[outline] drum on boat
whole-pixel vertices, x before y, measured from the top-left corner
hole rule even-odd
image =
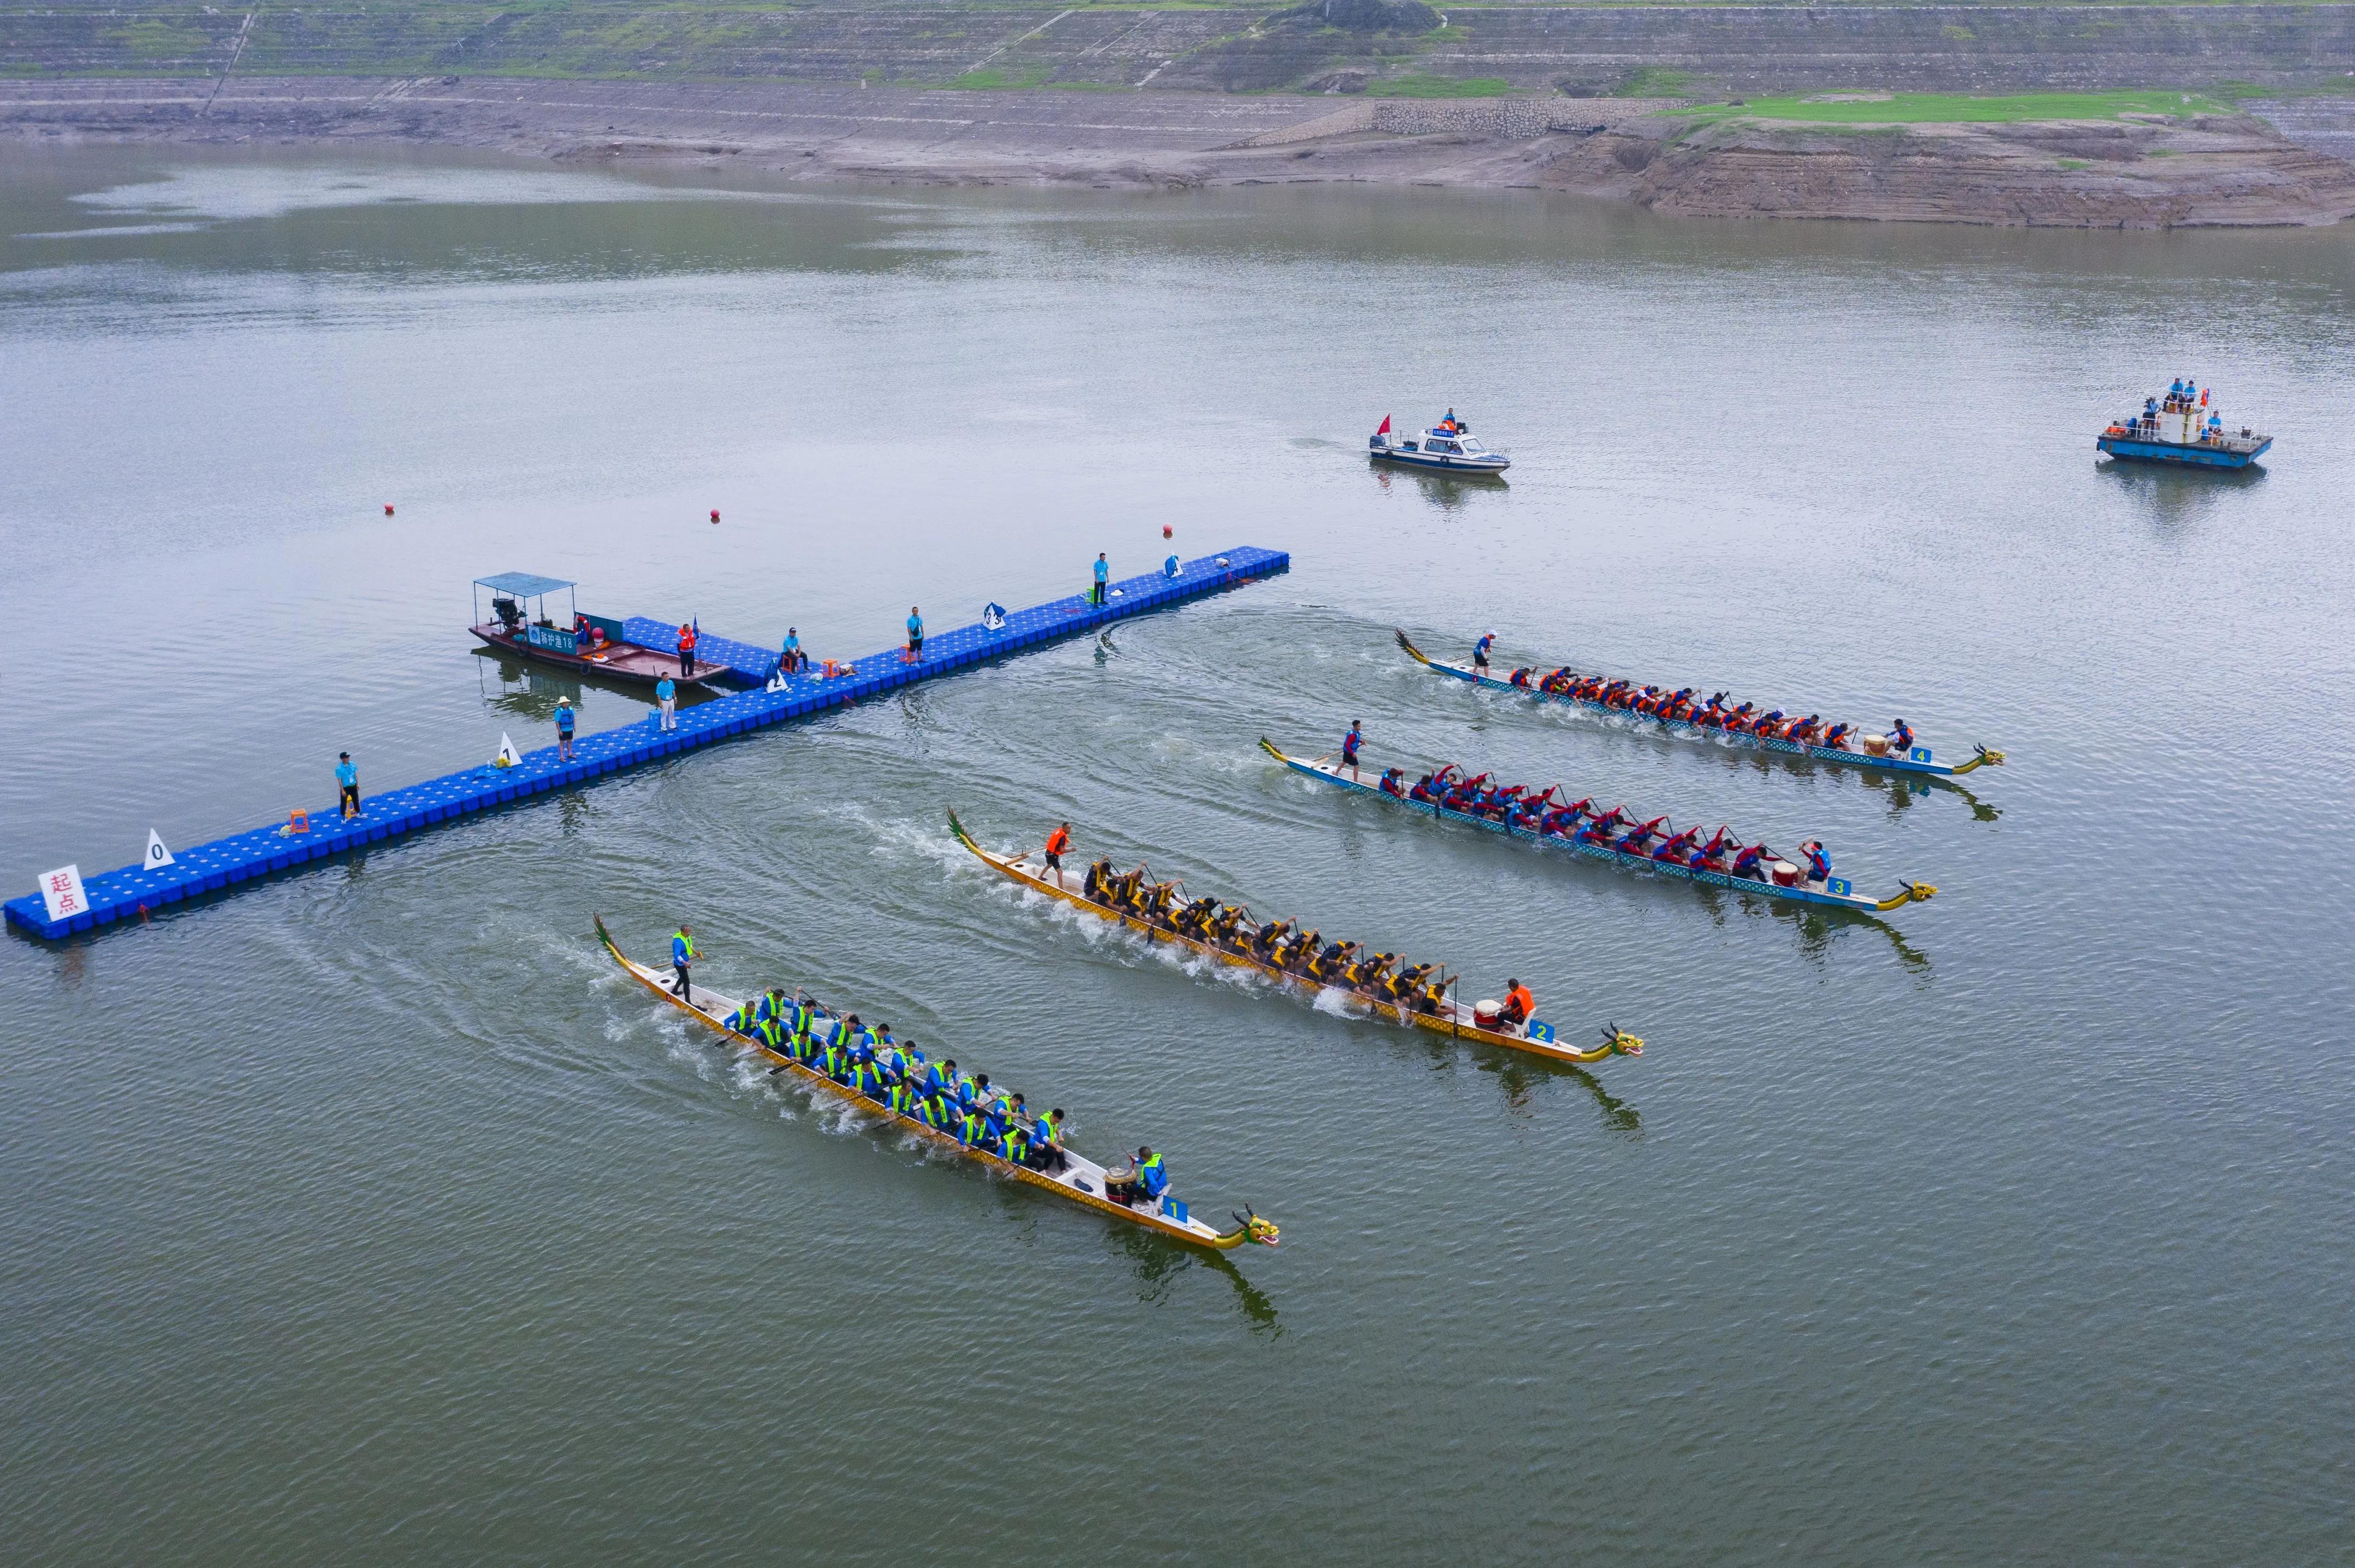
[[[1474,1020],[1476,1026],[1483,1030],[1495,1031],[1501,1027],[1502,1004],[1493,1000],[1483,1000],[1476,1003],[1474,1011]]]
[[[1793,863],[1778,860],[1770,863],[1773,883],[1779,887],[1793,888],[1799,886],[1800,877],[1799,868]]]

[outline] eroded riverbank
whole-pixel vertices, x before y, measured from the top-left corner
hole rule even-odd
[[[1443,101],[1150,92],[927,91],[837,85],[562,81],[445,77],[24,81],[0,84],[0,132],[33,142],[115,141],[230,144],[384,143],[466,146],[570,162],[728,164],[815,184],[1146,187],[1334,183],[1550,190],[1616,198],[1683,216],[1818,217],[2128,228],[2333,224],[2355,214],[2355,166],[2291,138],[2254,113],[1981,124],[1831,125],[1727,120],[1700,124],[1661,112],[1668,100],[1522,98]],[[2333,128],[2333,118],[2303,106],[2297,126]]]

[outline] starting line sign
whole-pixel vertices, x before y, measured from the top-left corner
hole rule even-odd
[[[90,907],[77,865],[69,865],[45,874],[38,879],[48,920],[53,924],[89,912]]]

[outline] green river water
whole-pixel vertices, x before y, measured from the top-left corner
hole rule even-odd
[[[2350,996],[2350,494],[2355,494],[2355,231],[2131,236],[1674,221],[1525,193],[815,193],[440,155],[15,149],[0,156],[0,612],[16,633],[0,727],[0,876],[108,868],[324,801],[338,749],[384,789],[547,742],[559,693],[597,729],[642,718],[641,699],[532,674],[472,650],[468,579],[517,568],[581,580],[582,606],[850,655],[890,643],[911,603],[937,629],[1077,589],[1098,549],[1121,571],[1244,543],[1294,553],[1272,582],[66,944],[0,944],[0,1533],[9,1563],[2346,1563],[2351,1557]],[[1093,1155],[1153,1142],[1202,1215],[1254,1204],[1284,1245],[1201,1255],[921,1150],[749,1070],[612,969],[591,935],[593,912],[646,957],[692,919],[715,987],[800,982],[1069,1112]],[[1456,969],[1479,996],[1522,978],[1567,1039],[1616,1022],[1650,1048],[1580,1071],[1391,1027],[1166,956],[1018,895],[950,839],[951,806],[991,845],[1034,844],[1068,817],[1082,848]],[[1938,897],[1878,921],[1806,915],[1446,830],[1288,777],[1253,742],[1321,753],[1357,718],[1371,761],[1450,759],[1795,844],[1817,835],[1864,890],[1930,881]],[[1962,792],[1741,753],[1466,690],[1401,658],[1396,627],[1434,650],[1605,668],[2006,750]],[[2232,478],[2109,469],[2094,432],[2181,373],[2279,441],[2264,472]],[[1457,408],[1517,462],[1501,488],[1369,471],[1364,435]]]

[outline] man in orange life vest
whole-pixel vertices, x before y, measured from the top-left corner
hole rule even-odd
[[[680,662],[680,674],[682,678],[692,678],[694,672],[694,652],[698,638],[694,624],[684,624],[678,629],[677,641]]]
[[[1046,866],[1054,872],[1059,889],[1064,885],[1060,856],[1070,851],[1071,845],[1070,825],[1066,821],[1052,832],[1044,847]]]
[[[1507,1022],[1516,1025],[1524,1025],[1534,1013],[1534,1001],[1532,993],[1516,979],[1508,980],[1508,990],[1502,1010],[1502,1017]]]

